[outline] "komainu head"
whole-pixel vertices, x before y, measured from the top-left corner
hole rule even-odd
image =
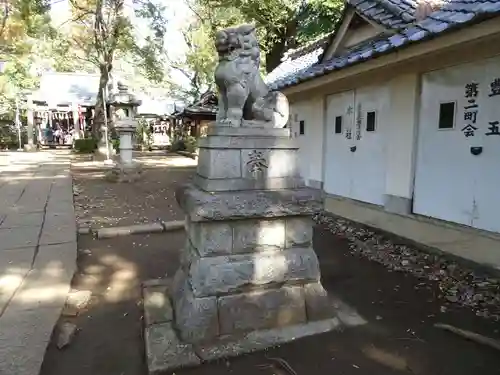
[[[239,56],[248,56],[257,59],[260,53],[259,51],[258,42],[255,33],[255,25],[251,24],[245,24],[220,30],[216,33],[215,40],[215,46],[219,56],[219,59],[233,59]]]

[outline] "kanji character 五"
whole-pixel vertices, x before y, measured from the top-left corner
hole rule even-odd
[[[500,122],[498,121],[491,121],[490,120],[488,129],[489,131],[484,134],[488,136],[491,135],[500,135],[500,125],[499,127]]]

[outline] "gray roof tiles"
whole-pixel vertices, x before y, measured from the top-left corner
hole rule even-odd
[[[381,54],[394,51],[411,43],[423,41],[462,25],[478,22],[487,16],[500,15],[500,0],[451,0],[439,10],[432,13],[422,21],[416,23],[414,19],[410,22],[406,21],[414,10],[416,3],[411,0],[350,0],[349,4],[365,16],[387,27],[392,28],[397,32],[390,36],[384,35],[374,39],[362,42],[341,54],[321,63],[318,60],[326,47],[324,44],[312,51],[295,59],[289,59],[285,61],[266,77],[266,81],[271,89],[281,89],[346,67],[353,64],[368,60]],[[401,29],[399,25],[404,25]],[[406,9],[410,9],[409,13]]]
[[[372,21],[390,29],[398,30],[406,27],[415,21],[414,14],[416,6],[416,2],[408,0],[405,1],[401,0],[352,0],[347,3],[355,8],[358,12]]]

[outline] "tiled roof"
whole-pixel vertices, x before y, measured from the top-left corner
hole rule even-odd
[[[292,75],[298,74],[302,72],[313,65],[318,62],[318,58],[323,54],[324,47],[320,47],[296,58],[295,59],[289,58],[283,61],[279,66],[266,76],[266,81],[269,85],[269,83],[276,82]]]
[[[329,73],[368,60],[377,56],[395,51],[412,43],[421,42],[460,27],[479,22],[486,18],[500,14],[500,0],[450,0],[450,1],[421,21],[411,23],[391,36],[385,36],[381,38],[362,42],[340,55],[321,63],[314,62],[309,64],[305,64],[301,69],[287,69],[286,61],[268,76],[266,81],[271,89],[282,89]],[[403,3],[403,0],[377,0],[377,4],[385,3],[398,4]],[[318,51],[309,53],[314,56]],[[409,0],[404,0],[406,4]]]
[[[219,107],[211,105],[209,106],[202,106],[192,105],[185,108],[184,111],[185,114],[197,114],[216,115],[218,108]]]
[[[318,62],[320,57],[323,53],[330,39],[332,34],[330,33],[320,37],[315,40],[297,48],[292,50],[288,50],[285,54],[280,65],[265,77],[266,82],[273,82],[290,74],[297,73],[309,67]]]
[[[405,28],[412,24],[415,20],[414,16],[417,4],[416,0],[350,0],[348,3],[357,11],[364,16],[374,22],[379,24],[384,27],[389,29],[398,30]]]
[[[283,61],[289,59],[296,59],[320,48],[324,48],[328,44],[331,37],[334,33],[328,33],[328,34],[321,36],[310,42],[304,45],[302,45],[295,49],[291,49],[287,51],[284,55]]]

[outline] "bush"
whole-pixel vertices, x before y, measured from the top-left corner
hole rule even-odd
[[[97,140],[93,138],[84,138],[82,139],[78,139],[74,141],[74,149],[77,153],[81,153],[86,154],[93,153],[97,148]]]
[[[0,149],[17,149],[19,146],[18,131],[17,127],[13,124],[0,124]],[[22,139],[21,141],[23,145],[27,143],[27,132],[24,126],[21,131],[21,135]]]
[[[150,126],[147,121],[143,118],[142,118],[138,120],[138,125],[136,129],[135,140],[136,138],[136,144],[140,145],[147,148],[151,149],[152,137],[151,127]]]
[[[186,146],[184,140],[180,139],[178,139],[173,142],[170,149],[171,149],[172,152],[183,151],[187,150],[186,149]]]
[[[120,149],[119,146],[120,148],[120,139],[118,138],[114,139],[112,139],[112,146],[116,153],[119,153]]]
[[[185,138],[184,142],[185,146],[185,150],[190,153],[194,153],[197,149],[197,140],[196,138],[192,136],[189,136]]]

